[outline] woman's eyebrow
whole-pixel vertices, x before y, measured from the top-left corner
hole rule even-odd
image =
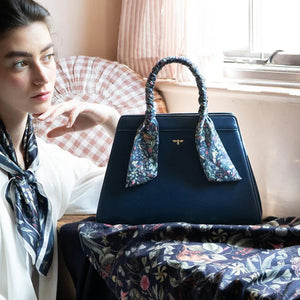
[[[49,43],[46,47],[42,49],[40,53],[42,53],[48,50],[49,49],[54,47],[54,44],[53,43]]]
[[[5,58],[20,57],[32,57],[32,54],[26,51],[12,51],[8,52],[5,56]],[[54,45],[53,43],[49,43],[47,46],[42,49],[40,53],[42,53],[55,46]]]
[[[32,54],[29,53],[25,51],[11,51],[9,52],[5,55],[5,58],[22,57],[32,57]]]

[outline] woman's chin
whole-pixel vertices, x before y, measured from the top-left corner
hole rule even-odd
[[[34,108],[31,112],[31,114],[35,117],[37,117],[42,114],[46,112],[50,107],[50,103],[44,103],[44,104],[39,106],[39,107]]]

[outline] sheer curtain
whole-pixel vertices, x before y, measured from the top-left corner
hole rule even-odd
[[[222,75],[222,69],[223,59],[221,43],[221,37],[217,27],[220,16],[220,11],[218,8],[218,0],[122,0],[122,7],[118,47],[118,61],[127,65],[143,76],[147,77],[155,63],[160,59],[167,56],[184,56],[188,58],[198,65],[200,72],[209,80],[214,80],[219,79]],[[175,78],[179,81],[192,81],[192,77],[187,68],[174,64],[165,67],[160,73],[160,77],[167,78]]]

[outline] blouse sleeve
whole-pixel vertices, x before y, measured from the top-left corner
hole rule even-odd
[[[40,165],[36,175],[46,194],[52,205],[52,210],[57,219],[61,218],[65,214],[95,214],[96,212],[105,172],[105,168],[101,168],[97,166],[91,161],[87,159],[77,157],[53,144],[47,144],[38,138],[39,155],[40,159]]]

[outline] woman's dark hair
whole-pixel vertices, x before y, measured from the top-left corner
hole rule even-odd
[[[25,26],[29,25],[34,22],[43,22],[49,27],[48,19],[50,14],[44,7],[34,1],[30,0],[0,0],[0,38],[7,32],[18,27]]]

